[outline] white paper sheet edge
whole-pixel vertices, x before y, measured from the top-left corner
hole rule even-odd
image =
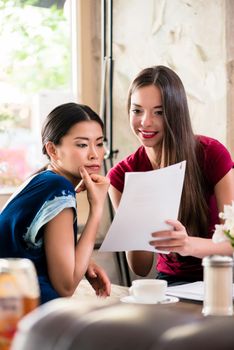
[[[164,220],[171,219],[177,219],[182,191],[186,165],[186,161],[185,161],[160,169],[146,172],[136,172],[126,173],[124,190],[122,196],[119,206],[112,223],[100,248],[99,251],[121,251],[142,250],[158,252],[149,242],[152,238],[151,234],[156,231],[165,230],[171,227],[166,224]]]
[[[183,299],[187,299],[199,301],[203,301],[204,299],[204,282],[202,281],[199,281],[195,282],[181,285],[168,287],[167,290],[166,294],[169,295],[176,296]],[[234,283],[233,285],[233,300],[234,298]]]

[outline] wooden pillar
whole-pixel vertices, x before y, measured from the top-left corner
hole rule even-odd
[[[234,0],[226,0],[226,51],[227,73],[227,146],[234,159]]]
[[[73,55],[73,88],[76,94],[77,102],[87,104],[97,112],[99,107],[100,99],[100,84],[101,86],[100,78],[101,74],[100,53],[101,49],[100,46],[100,34],[101,28],[99,28],[101,13],[100,13],[100,0],[71,0],[72,8],[73,38],[72,37]]]

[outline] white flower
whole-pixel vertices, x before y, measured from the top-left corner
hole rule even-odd
[[[222,224],[218,225],[215,225],[215,231],[212,238],[213,242],[218,243],[223,241],[227,241],[229,240],[227,236],[224,233],[224,225],[220,225]]]
[[[213,236],[212,239],[215,243],[218,243],[224,241],[231,241],[231,242],[234,247],[234,201],[232,201],[232,205],[225,205],[224,208],[224,212],[219,213],[219,217],[225,222],[223,224],[215,225],[215,231]]]

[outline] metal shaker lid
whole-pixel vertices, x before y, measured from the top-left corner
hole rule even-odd
[[[202,265],[205,266],[214,266],[221,267],[232,266],[233,264],[233,259],[231,256],[217,255],[209,255],[211,256],[207,256],[202,259]]]

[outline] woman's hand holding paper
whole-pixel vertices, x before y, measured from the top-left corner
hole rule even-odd
[[[185,228],[178,220],[167,220],[166,223],[170,225],[171,225],[172,228],[168,230],[160,231],[152,233],[153,240],[151,242],[150,240],[150,245],[154,246],[156,250],[157,249],[161,251],[167,251],[174,252],[178,253],[183,256],[190,255],[191,253],[191,248],[190,239],[193,237],[189,237]]]

